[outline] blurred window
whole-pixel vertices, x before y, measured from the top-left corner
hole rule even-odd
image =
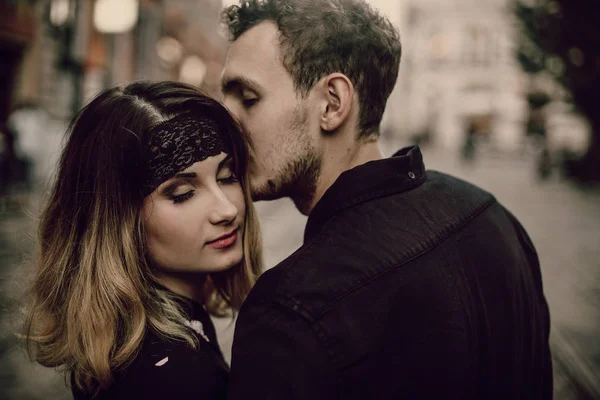
[[[471,26],[466,30],[463,48],[463,62],[471,66],[484,67],[490,66],[496,61],[497,57],[496,35],[492,34],[488,29],[478,26]]]

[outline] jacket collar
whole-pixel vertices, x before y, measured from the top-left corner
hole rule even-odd
[[[376,198],[410,190],[422,184],[427,179],[422,155],[418,146],[410,146],[402,149],[389,158],[365,163],[350,170],[343,172],[326,192],[315,206],[309,216],[304,235],[304,243],[310,240],[332,216],[345,209]]]

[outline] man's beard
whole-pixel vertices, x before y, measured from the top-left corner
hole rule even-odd
[[[279,191],[279,197],[290,197],[293,201],[296,207],[302,214],[307,215],[310,211],[316,190],[318,181],[321,171],[322,163],[322,159],[315,149],[311,147],[304,152],[291,164],[286,167],[281,175],[280,181],[282,184]]]
[[[297,145],[296,156],[285,165],[277,175],[276,179],[271,179],[261,187],[252,187],[254,201],[265,200],[271,200],[286,197],[291,198],[300,212],[306,215],[310,209],[316,189],[322,166],[322,157],[317,148],[313,145],[308,129],[308,110],[305,108],[300,110],[295,110],[293,120],[288,131],[291,135],[295,135],[295,139]]]

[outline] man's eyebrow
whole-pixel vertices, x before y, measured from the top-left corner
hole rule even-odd
[[[228,78],[223,80],[222,85],[222,91],[225,95],[232,92],[239,88],[245,88],[256,91],[261,87],[256,81],[245,77],[239,76]]]

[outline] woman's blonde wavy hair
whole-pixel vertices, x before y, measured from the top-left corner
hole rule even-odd
[[[159,286],[153,276],[151,262],[148,258],[141,210],[144,198],[141,186],[144,162],[143,137],[151,126],[184,112],[197,112],[214,120],[231,142],[237,171],[244,193],[247,210],[244,231],[244,258],[240,264],[224,272],[212,274],[207,278],[204,289],[206,307],[212,314],[221,314],[228,309],[238,310],[261,270],[261,247],[258,219],[250,197],[247,172],[247,148],[239,126],[221,104],[190,86],[174,82],[138,82],[122,87],[116,87],[103,92],[78,113],[69,127],[66,145],[61,156],[55,182],[44,210],[38,230],[39,247],[35,263],[35,275],[31,288],[25,329],[26,347],[32,359],[47,367],[58,367],[71,375],[71,381],[78,389],[92,394],[110,386],[114,372],[124,369],[134,358],[148,328],[165,338],[184,341],[194,348],[198,345],[197,337],[183,324],[184,314],[172,294]]]

